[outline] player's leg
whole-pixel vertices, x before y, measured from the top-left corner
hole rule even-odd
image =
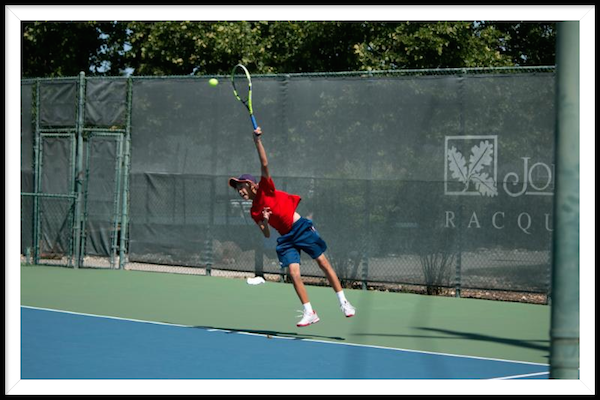
[[[355,316],[356,310],[348,301],[342,288],[337,275],[335,271],[332,267],[330,263],[324,253],[319,256],[315,260],[326,276],[337,296],[340,304],[340,308],[346,317],[350,317]]]
[[[336,293],[342,291],[341,285],[337,275],[335,271],[332,267],[330,263],[324,253],[319,256],[315,260],[320,268],[324,273],[330,284]]]
[[[319,322],[319,318],[317,314],[313,309],[309,301],[308,295],[300,273],[300,263],[291,263],[288,268],[289,274],[292,280],[294,288],[303,306],[303,311],[302,318],[297,324],[298,327],[302,327],[310,325]]]
[[[314,311],[309,301],[307,292],[300,273],[300,253],[298,249],[294,247],[288,236],[286,235],[278,237],[278,243],[276,250],[280,264],[282,268],[288,267],[288,273],[292,281],[295,291],[303,306],[303,311],[302,318],[297,324],[297,326],[301,327],[310,325],[319,321],[317,314]]]
[[[346,317],[351,317],[355,315],[356,310],[347,300],[337,275],[324,253],[327,249],[327,244],[320,236],[318,232],[314,227],[311,221],[307,220],[306,226],[303,232],[296,238],[296,246],[307,253],[310,257],[316,261],[320,268],[324,273],[337,296],[342,311]]]
[[[292,281],[295,290],[302,304],[309,303],[308,295],[300,273],[300,265],[297,263],[291,263],[288,268],[289,275]]]
[[[320,237],[311,220],[305,219],[305,224],[301,233],[297,235],[295,245],[300,249],[308,254],[311,258],[315,260],[320,268],[324,273],[330,284],[336,293],[340,292],[342,288],[336,273],[329,262],[324,253],[327,249],[327,243]]]

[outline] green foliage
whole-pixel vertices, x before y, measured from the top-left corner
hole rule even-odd
[[[439,22],[311,22],[265,21],[205,22],[174,21],[170,22],[37,22],[23,23],[23,77],[73,76],[82,71],[94,75],[124,75],[127,68],[137,75],[187,75],[228,74],[235,63],[244,62],[255,74],[435,68],[486,67],[521,65],[554,65],[555,27],[552,23]]]
[[[505,23],[484,23],[483,26],[493,27],[496,31],[501,32],[501,36],[504,38],[502,51],[513,60],[514,65],[524,66],[547,65],[555,65],[556,29],[555,23]]]
[[[243,23],[206,23],[174,22],[140,23],[134,22],[127,25],[131,31],[129,40],[132,47],[130,51],[126,53],[126,59],[129,66],[134,69],[136,75],[189,75],[201,70],[200,74],[230,72],[232,66],[239,61],[238,55],[244,53],[244,49],[255,48],[253,42],[255,37],[249,24]]]
[[[473,23],[465,22],[444,22],[434,23],[406,22],[399,24],[376,23],[367,25],[367,40],[355,45],[362,69],[385,70],[403,68],[415,69],[422,68],[441,68],[511,66],[511,60],[509,56],[501,53],[496,46],[502,38],[501,32],[492,27],[476,28]]]
[[[99,22],[25,22],[22,24],[23,34],[22,50],[23,54],[22,77],[43,77],[76,76],[81,70],[90,75],[120,75],[123,71],[123,45],[126,34],[126,24]],[[108,72],[104,72],[105,63],[110,63],[111,67]]]

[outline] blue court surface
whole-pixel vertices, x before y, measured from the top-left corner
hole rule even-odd
[[[21,379],[28,379],[548,379],[549,365],[412,351],[398,349],[271,336],[145,321],[139,321],[26,307],[21,307]]]

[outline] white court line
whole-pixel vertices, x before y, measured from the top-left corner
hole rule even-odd
[[[76,312],[61,310],[45,308],[29,306],[23,306],[22,304],[21,308],[25,308],[46,311],[57,312],[61,313],[77,315],[93,317],[109,319],[126,321],[152,324],[156,325],[171,326],[188,328],[192,328],[195,326],[187,325],[183,325],[171,323],[165,323],[159,322],[134,319],[110,316],[91,314]]]
[[[543,375],[549,375],[550,372],[549,371],[547,372],[542,372],[527,374],[522,375],[518,375],[503,377],[494,378],[490,378],[490,380],[501,380],[514,379],[527,377]]]
[[[474,359],[503,362],[532,365],[549,366],[549,364],[509,360],[483,357],[464,355],[458,355],[454,354],[407,349],[386,347],[382,346],[336,342],[312,339],[306,339],[292,338],[281,336],[269,335],[273,338],[280,339],[289,339],[328,344],[360,347],[382,349],[387,350],[437,355],[451,357]],[[167,326],[171,326],[187,328],[202,328],[197,326],[176,324],[142,320],[118,317],[83,313],[61,310],[27,306],[20,306],[24,308],[55,312],[94,317],[119,320]],[[262,334],[240,331],[232,331],[223,329],[209,328],[203,328],[209,332],[219,332],[234,333],[266,337],[268,334]]]
[[[432,352],[421,350],[394,348],[372,345],[365,345],[361,344],[349,343],[329,342],[310,339],[303,339],[301,340],[314,342],[329,343],[339,345],[355,346],[364,347],[383,349],[390,350],[395,350],[405,352],[421,353],[425,354],[436,355],[451,357],[465,358],[483,360],[513,363],[545,366],[549,366],[549,364],[539,363],[520,361],[501,359],[484,357],[464,355],[459,355],[447,353],[436,352]]]

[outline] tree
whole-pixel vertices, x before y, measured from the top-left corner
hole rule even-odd
[[[354,45],[359,56],[361,69],[385,70],[390,69],[449,68],[472,67],[490,67],[511,65],[510,57],[501,53],[496,45],[502,38],[502,33],[493,27],[478,27],[474,24],[469,22],[441,22],[437,23],[406,22],[398,24],[377,23],[367,25],[367,33],[365,42]]]
[[[504,39],[501,47],[501,51],[510,57],[514,65],[526,66],[543,65],[554,65],[555,61],[556,31],[556,24],[547,22],[531,23],[533,22],[485,22],[482,26],[492,27],[501,32]]]
[[[197,22],[183,21],[160,22],[28,22],[23,24],[23,77],[74,76],[81,70],[94,75],[124,75],[127,69],[137,75],[187,75],[228,74],[236,63],[241,62],[247,65],[255,74],[403,69],[482,67],[554,64],[555,27],[553,23],[441,22],[300,22],[274,21]]]
[[[126,25],[118,23],[96,22],[23,22],[22,60],[22,77],[41,77],[74,76],[83,70],[86,74],[99,75],[122,75],[124,66],[122,58],[123,50],[123,44],[126,33]],[[111,69],[106,69],[109,64]]]
[[[359,24],[310,22],[171,22],[145,23],[131,22],[128,26],[131,32],[129,38],[132,50],[125,54],[129,66],[134,69],[136,75],[228,74],[233,66],[239,62],[243,63],[256,73],[274,73],[352,70],[357,67],[353,46],[356,41],[362,39]]]

